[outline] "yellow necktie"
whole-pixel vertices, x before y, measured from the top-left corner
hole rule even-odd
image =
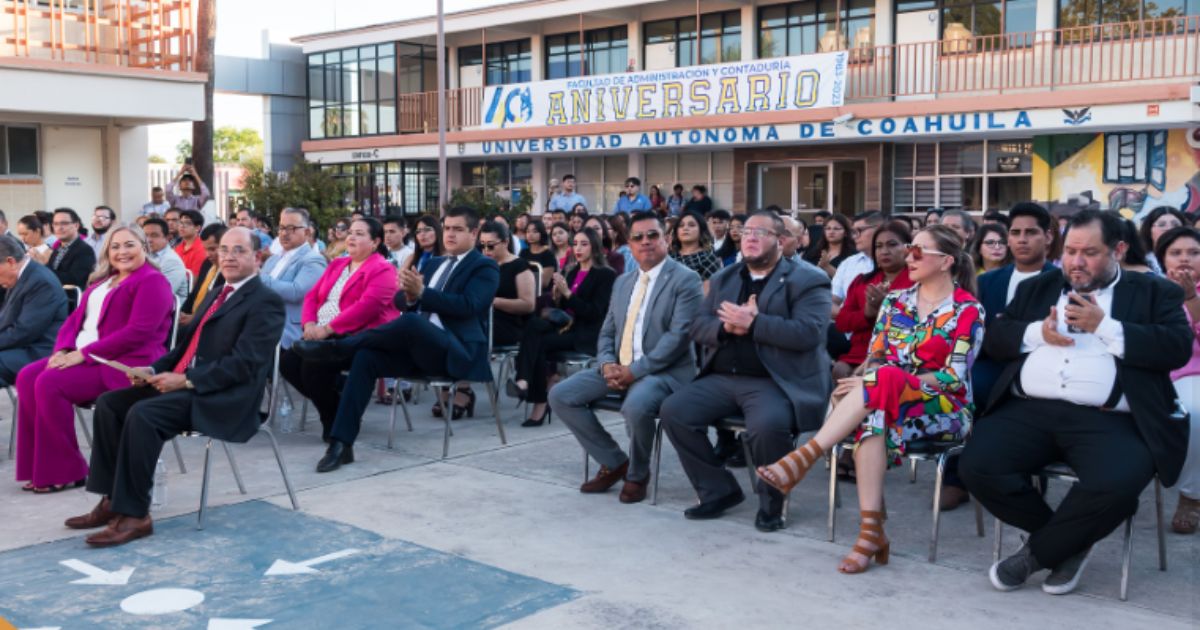
[[[215,279],[217,269],[216,265],[212,265],[202,282],[201,286],[197,292],[196,298],[192,306],[193,312],[201,305]]]
[[[623,329],[619,353],[619,361],[622,366],[629,366],[633,361],[633,351],[635,327],[645,298],[650,279],[649,274],[643,273],[632,300],[632,310],[627,317]]]

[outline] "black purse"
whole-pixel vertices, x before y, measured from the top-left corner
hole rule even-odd
[[[541,313],[541,317],[561,332],[564,332],[570,328],[573,323],[573,317],[561,308],[544,308]]]

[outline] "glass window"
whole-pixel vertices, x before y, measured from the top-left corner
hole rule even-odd
[[[39,175],[38,136],[36,127],[6,127],[0,126],[0,174],[19,175]]]
[[[1200,15],[1200,1],[1196,0],[1058,0],[1058,19],[1060,28],[1065,28],[1178,17],[1186,15]]]
[[[893,160],[893,199],[896,212],[923,212],[931,207],[954,208],[977,212],[993,209],[1005,210],[1017,202],[1029,199],[1031,193],[1032,141],[1023,139],[974,142],[925,143],[909,145],[895,144]]]
[[[308,62],[309,135],[314,139],[394,133],[396,129],[395,95],[397,78],[395,48],[391,43],[309,55]]]
[[[810,0],[766,7],[759,9],[759,50],[761,58],[798,55],[841,50],[851,47],[868,47],[873,45],[874,9],[874,0]]]
[[[1009,33],[1028,33],[1036,30],[1036,0],[897,0],[896,13],[902,13],[940,9],[942,38],[952,37],[964,31],[976,36],[997,35]],[[1033,42],[1009,41],[1009,45],[1027,45]],[[1100,0],[1078,0],[1079,4],[1095,3]],[[1062,3],[1070,0],[1056,0]]]
[[[585,45],[581,51],[578,33],[569,33],[545,37],[546,57],[546,79],[557,79],[588,75],[606,74],[623,72],[627,69],[628,59],[628,49],[627,26],[591,30],[584,33]]]
[[[346,185],[345,205],[375,216],[390,214],[417,215],[436,210],[437,204],[437,161],[394,161],[328,165],[323,167]]]
[[[487,70],[485,76],[487,85],[496,85],[528,82],[531,78],[531,48],[530,39],[487,44],[486,57]],[[484,48],[480,45],[459,48],[459,67],[482,66],[485,62]]]

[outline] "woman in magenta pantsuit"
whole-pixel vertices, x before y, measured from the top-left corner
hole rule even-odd
[[[82,485],[89,467],[78,447],[73,419],[73,404],[91,403],[104,392],[129,386],[129,380],[122,372],[94,361],[92,355],[134,366],[148,366],[165,352],[167,336],[171,327],[174,299],[169,282],[147,257],[148,248],[143,231],[136,226],[123,226],[112,230],[106,239],[97,265],[79,305],[60,328],[53,355],[22,368],[17,378],[18,404],[18,428],[16,462],[16,481],[28,481],[24,489],[42,494]]]

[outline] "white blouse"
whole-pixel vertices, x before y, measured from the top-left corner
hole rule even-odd
[[[82,328],[77,335],[75,342],[75,348],[79,350],[97,341],[99,337],[98,326],[104,301],[111,290],[111,281],[105,281],[95,287],[87,299],[86,312]]]
[[[324,304],[319,308],[317,326],[326,326],[340,314],[340,302],[341,296],[344,286],[352,274],[348,264],[343,270],[335,284],[331,289]]]

